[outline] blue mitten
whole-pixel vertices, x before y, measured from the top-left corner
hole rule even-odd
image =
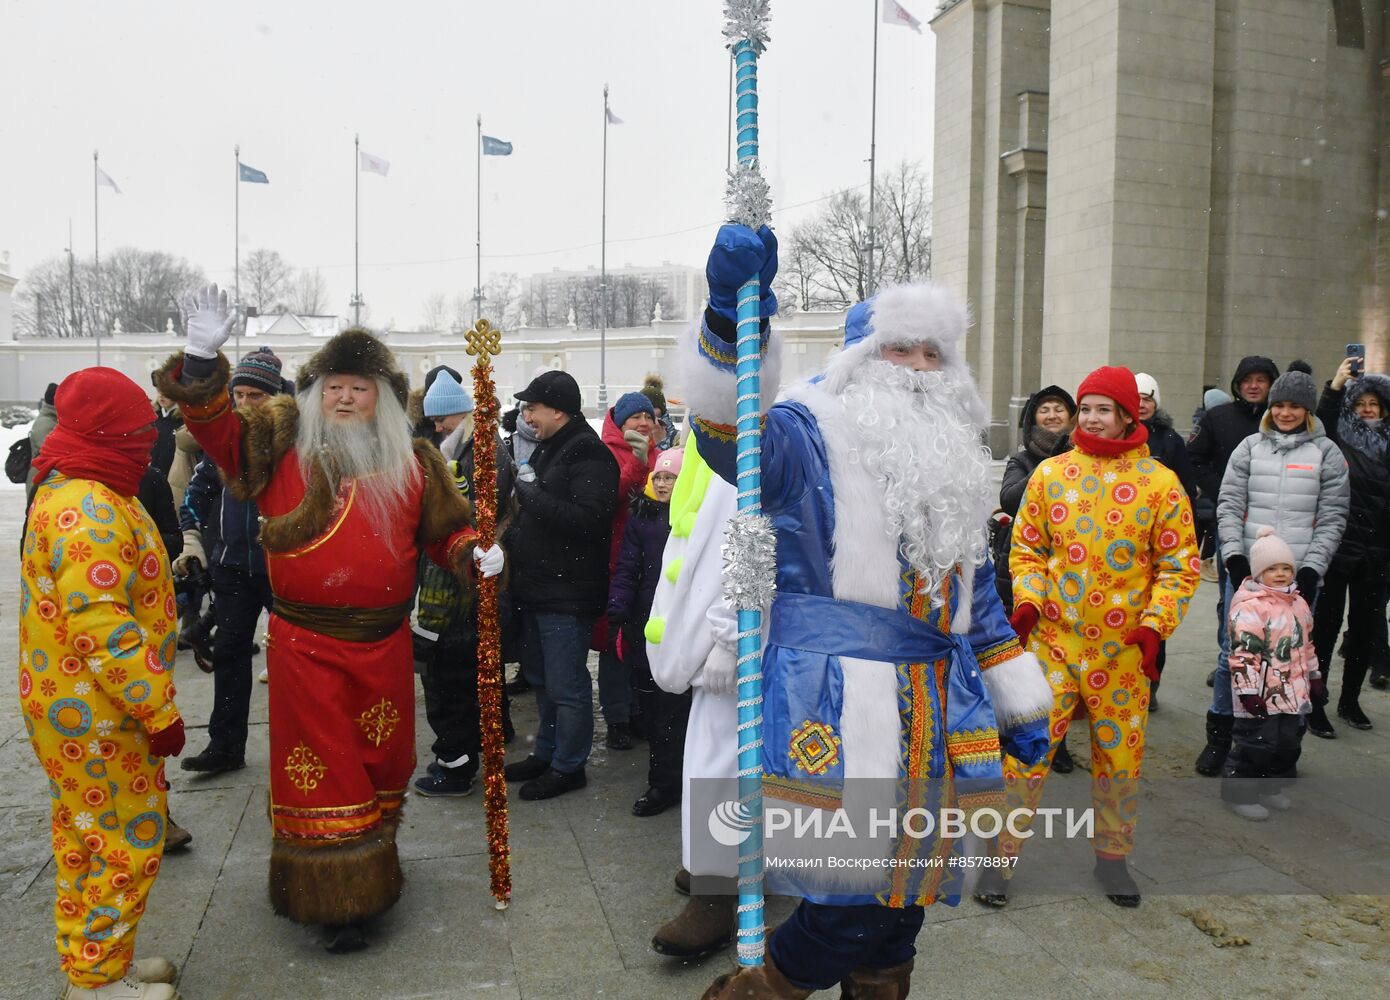
[[[1044,718],[1011,729],[1003,734],[1002,747],[1004,753],[1025,765],[1032,766],[1044,759],[1050,744],[1050,737],[1048,719]]]
[[[760,280],[760,314],[764,319],[776,312],[776,299],[771,290],[771,282],[777,271],[777,241],[770,229],[764,225],[757,233],[745,226],[731,223],[721,226],[709,256],[706,270],[709,289],[709,308],[732,325],[737,321],[738,290],[749,277],[757,272]]]

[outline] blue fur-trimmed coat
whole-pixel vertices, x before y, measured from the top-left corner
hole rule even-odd
[[[917,594],[917,578],[899,559],[897,539],[884,529],[887,513],[881,487],[853,459],[852,423],[839,400],[819,384],[800,385],[766,413],[762,442],[762,506],[777,531],[777,597],[770,612],[764,652],[764,790],[766,797],[819,809],[850,808],[846,779],[888,779],[898,782],[897,808],[994,805],[1002,802],[999,711],[1007,729],[1039,727],[1052,701],[1036,659],[1022,650],[1002,609],[989,563],[975,569],[971,582],[954,573],[934,596]],[[956,901],[960,887],[953,868],[900,869],[887,874],[879,891],[808,893],[816,901],[842,905],[873,903],[892,906]],[[699,450],[723,479],[735,481],[733,429],[701,416],[699,386],[689,386]],[[912,645],[908,616],[935,624],[948,648],[926,662],[909,662],[896,644]],[[901,839],[897,850],[910,856],[952,851],[949,841]],[[901,652],[903,660],[847,655],[872,649]],[[709,365],[707,375],[733,378],[723,365]],[[863,628],[835,628],[831,612]],[[1027,681],[1020,690],[1008,674]],[[729,394],[719,385],[710,398]]]

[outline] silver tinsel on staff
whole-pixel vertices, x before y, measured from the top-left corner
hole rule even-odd
[[[730,45],[746,39],[757,53],[761,53],[770,41],[769,29],[770,19],[770,0],[726,0],[724,5],[726,22],[722,33]]]
[[[721,548],[723,563],[723,591],[733,608],[746,610],[765,609],[771,604],[775,591],[776,565],[776,537],[771,521],[767,516],[752,511],[738,512],[729,520]]]

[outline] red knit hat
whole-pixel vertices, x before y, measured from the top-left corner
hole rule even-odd
[[[1078,405],[1084,396],[1091,394],[1105,396],[1115,401],[1133,419],[1137,421],[1139,412],[1139,394],[1135,376],[1128,368],[1121,366],[1102,366],[1089,374],[1082,382],[1076,394]]]

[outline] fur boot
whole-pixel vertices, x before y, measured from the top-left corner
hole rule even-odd
[[[395,840],[397,822],[393,817],[357,839],[341,844],[309,846],[274,839],[270,865],[269,889],[274,912],[302,924],[340,925],[357,923],[389,910],[401,895],[403,880]]]
[[[698,957],[723,948],[732,942],[736,928],[736,913],[737,897],[730,895],[706,895],[692,894],[680,914],[660,928],[652,939],[652,948],[660,954],[683,959]]]
[[[798,987],[791,983],[773,963],[770,955],[765,955],[763,966],[743,966],[732,973],[727,973],[719,977],[702,996],[701,1000],[803,1000],[816,991]]]
[[[913,959],[889,968],[876,969],[866,968],[857,969],[841,982],[841,1000],[905,1000],[909,994],[911,972],[914,964]]]

